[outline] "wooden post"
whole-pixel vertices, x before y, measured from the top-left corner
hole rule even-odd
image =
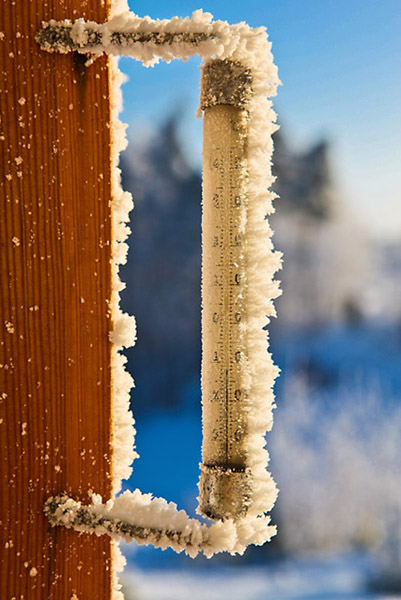
[[[87,69],[84,56],[51,54],[41,51],[33,38],[43,20],[82,17],[100,22],[107,20],[110,0],[0,0],[0,390],[1,488],[0,506],[1,598],[5,600],[109,600],[111,593],[111,540],[59,528],[51,528],[41,512],[46,497],[62,492],[87,502],[89,489],[108,499],[111,494],[111,381],[109,332],[112,326],[108,305],[111,295],[111,248],[110,103],[108,58],[102,57]]]

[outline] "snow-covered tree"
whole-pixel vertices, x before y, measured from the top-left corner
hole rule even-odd
[[[280,197],[276,202],[277,212],[271,219],[276,247],[284,252],[285,268],[281,276],[283,295],[277,302],[280,326],[289,325],[300,327],[309,327],[351,318],[361,311],[359,300],[366,260],[366,241],[357,224],[343,208],[332,172],[329,143],[323,140],[302,152],[292,150],[279,131],[275,136],[274,171],[277,177],[275,188]]]

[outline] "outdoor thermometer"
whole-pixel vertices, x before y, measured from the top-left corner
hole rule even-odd
[[[246,187],[247,175],[247,126],[248,116],[245,104],[251,93],[251,76],[249,70],[239,63],[215,60],[203,68],[201,106],[204,113],[202,256],[202,353],[203,459],[200,483],[200,508],[203,513],[213,518],[237,517],[246,513],[250,496],[247,471],[248,401],[250,392],[247,376],[247,357],[244,325],[247,319],[246,233],[246,213],[248,198]],[[226,83],[228,79],[235,90],[234,94],[227,93]],[[209,99],[219,98],[218,105]]]
[[[139,492],[127,492],[104,505],[97,495],[89,507],[64,496],[51,497],[47,502],[45,510],[51,522],[84,531],[109,534],[186,552],[193,556],[200,550],[209,556],[218,551],[243,552],[249,543],[262,544],[275,533],[268,514],[276,498],[276,486],[267,470],[268,455],[264,448],[266,432],[272,425],[273,383],[277,371],[267,350],[266,324],[274,312],[272,302],[279,292],[273,277],[280,264],[280,255],[273,251],[267,217],[272,211],[271,172],[272,133],[276,130],[275,117],[268,97],[273,95],[279,82],[264,28],[252,29],[244,23],[231,26],[224,22],[211,20],[211,15],[196,11],[191,18],[158,21],[124,13],[103,24],[65,21],[44,23],[36,37],[42,48],[51,52],[76,51],[90,56],[88,63],[101,53],[131,56],[150,66],[159,60],[186,59],[196,53],[203,58],[200,106],[203,116],[202,308],[202,385],[203,437],[199,503],[199,512],[215,521],[211,526],[190,518],[172,504]]]

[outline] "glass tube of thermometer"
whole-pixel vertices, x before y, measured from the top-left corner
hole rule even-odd
[[[246,514],[251,492],[251,479],[247,463],[247,413],[249,409],[249,383],[246,334],[247,312],[247,246],[246,231],[248,198],[247,193],[247,135],[248,113],[246,105],[251,95],[251,73],[237,61],[216,59],[208,62],[203,68],[201,86],[201,107],[204,112],[202,251],[202,405],[203,437],[199,508],[202,513],[214,519],[238,518]]]

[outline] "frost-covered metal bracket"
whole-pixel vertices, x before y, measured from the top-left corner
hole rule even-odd
[[[199,115],[204,116],[202,248],[202,404],[203,438],[200,482],[199,513],[216,521],[211,527],[189,518],[173,504],[138,492],[127,492],[103,505],[99,496],[93,496],[91,505],[85,506],[65,496],[49,498],[44,509],[51,522],[84,531],[107,534],[186,551],[193,556],[200,550],[209,556],[218,551],[243,552],[249,543],[262,544],[276,533],[268,515],[276,499],[276,486],[267,470],[268,456],[265,446],[265,434],[272,426],[273,384],[278,372],[268,352],[265,325],[274,313],[273,301],[279,294],[278,283],[272,278],[280,265],[280,254],[272,250],[271,235],[266,216],[272,212],[271,172],[272,134],[277,128],[269,97],[274,95],[279,81],[264,27],[253,29],[244,23],[233,25],[213,20],[210,14],[197,11],[189,18],[174,18],[169,21],[138,17],[131,13],[123,13],[102,24],[82,20],[45,22],[35,38],[44,51],[65,53],[73,51],[93,57],[104,53],[131,56],[149,66],[161,60],[186,59],[196,54],[203,58]]]

